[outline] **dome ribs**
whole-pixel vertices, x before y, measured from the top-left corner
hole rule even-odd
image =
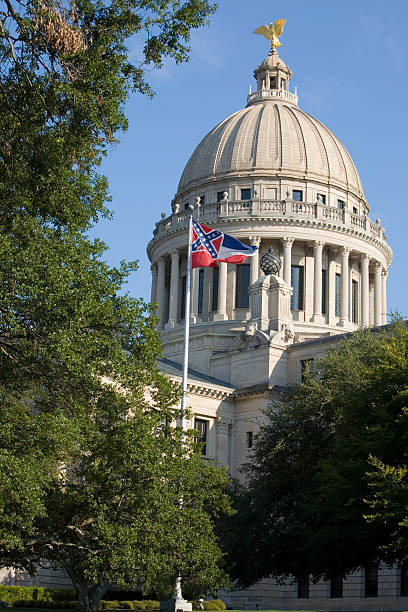
[[[289,139],[292,145],[292,154],[298,154],[298,163],[300,171],[307,172],[308,168],[308,164],[306,148],[306,144],[303,132],[299,121],[295,114],[290,107],[286,105],[282,105],[283,110],[284,108],[284,113],[287,118],[288,122],[292,125],[295,132],[297,136],[297,141],[295,140],[297,147],[293,146],[293,139]],[[291,164],[295,164],[297,160],[291,160]],[[304,168],[301,168],[302,164],[304,165]],[[287,166],[291,168],[291,165]]]
[[[312,117],[300,110],[296,111],[303,122],[303,134],[308,133],[309,137],[307,140],[310,145],[306,148],[307,164],[307,172],[314,172],[318,174],[327,174],[328,178],[331,178],[330,174],[331,170],[327,148],[320,132],[314,122]],[[318,150],[320,154],[320,163],[318,163],[315,146],[311,145],[310,141],[310,137],[314,138]]]
[[[218,145],[214,161],[213,170],[213,174],[217,174],[219,172],[224,172],[232,169],[232,158],[237,137],[238,134],[243,121],[250,109],[245,108],[234,116],[233,117],[233,121],[230,121],[230,125],[227,125],[226,129]]]

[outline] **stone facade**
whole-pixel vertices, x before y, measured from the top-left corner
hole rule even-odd
[[[165,357],[159,365],[173,380],[180,380],[183,349],[184,304],[187,244],[188,206],[194,204],[194,217],[201,222],[260,248],[245,266],[222,263],[217,268],[193,269],[192,282],[188,403],[194,415],[188,425],[199,430],[206,460],[229,466],[230,475],[241,478],[240,467],[264,418],[264,411],[274,393],[281,393],[289,385],[300,381],[305,362],[323,353],[327,347],[357,329],[386,324],[386,281],[392,253],[379,219],[371,220],[360,177],[346,149],[324,125],[298,108],[297,94],[289,91],[291,72],[274,48],[266,59],[254,72],[258,89],[248,95],[246,107],[221,122],[199,144],[187,164],[174,197],[170,215],[162,214],[147,248],[152,270],[152,301],[157,303]],[[221,595],[233,609],[406,609],[406,599],[401,596],[400,569],[383,565],[376,569],[363,568],[336,585],[324,581],[299,585],[293,577],[282,584],[266,579],[245,591],[226,592]],[[282,260],[279,276],[265,276],[259,269],[260,258],[271,250]]]

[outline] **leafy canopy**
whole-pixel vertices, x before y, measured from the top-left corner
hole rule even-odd
[[[244,468],[246,484],[236,487],[234,494],[238,511],[237,516],[220,526],[233,575],[245,586],[266,576],[309,575],[316,577],[344,574],[387,555],[390,560],[397,560],[406,554],[406,504],[401,483],[406,487],[407,411],[406,407],[408,330],[403,322],[395,322],[385,330],[357,332],[334,348],[330,349],[309,368],[302,383],[291,390],[281,401],[277,400],[268,415],[268,421],[259,433],[252,458]],[[366,501],[370,499],[373,510],[371,519],[367,520],[370,510]]]

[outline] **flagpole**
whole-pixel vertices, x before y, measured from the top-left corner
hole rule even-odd
[[[180,408],[180,414],[179,421],[182,434],[182,444],[184,444],[184,438],[183,434],[185,426],[186,399],[188,384],[188,370],[189,348],[190,312],[191,290],[191,275],[192,265],[191,261],[192,245],[192,215],[195,207],[191,204],[189,205],[188,240],[186,275],[185,310],[184,333],[184,348],[183,361],[182,384],[182,394]],[[185,601],[182,594],[181,581],[181,576],[179,575],[176,580],[175,594],[176,600],[176,610],[184,610],[188,611],[192,609],[191,604]],[[180,503],[182,504],[182,499]]]
[[[185,306],[184,337],[183,371],[182,376],[182,395],[180,409],[180,426],[183,431],[184,429],[185,421],[186,399],[188,380],[189,339],[190,321],[191,284],[191,274],[192,266],[191,262],[192,242],[192,216],[194,208],[190,203],[189,208],[188,239],[187,261],[186,270],[186,283]]]

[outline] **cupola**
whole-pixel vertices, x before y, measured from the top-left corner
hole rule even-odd
[[[289,82],[292,76],[292,72],[285,63],[279,56],[275,47],[271,47],[268,57],[255,69],[254,76],[257,83],[257,89],[253,94],[250,88],[247,100],[247,106],[265,99],[275,100],[282,97],[286,101],[297,105],[298,100],[296,91],[294,94],[289,91]]]

